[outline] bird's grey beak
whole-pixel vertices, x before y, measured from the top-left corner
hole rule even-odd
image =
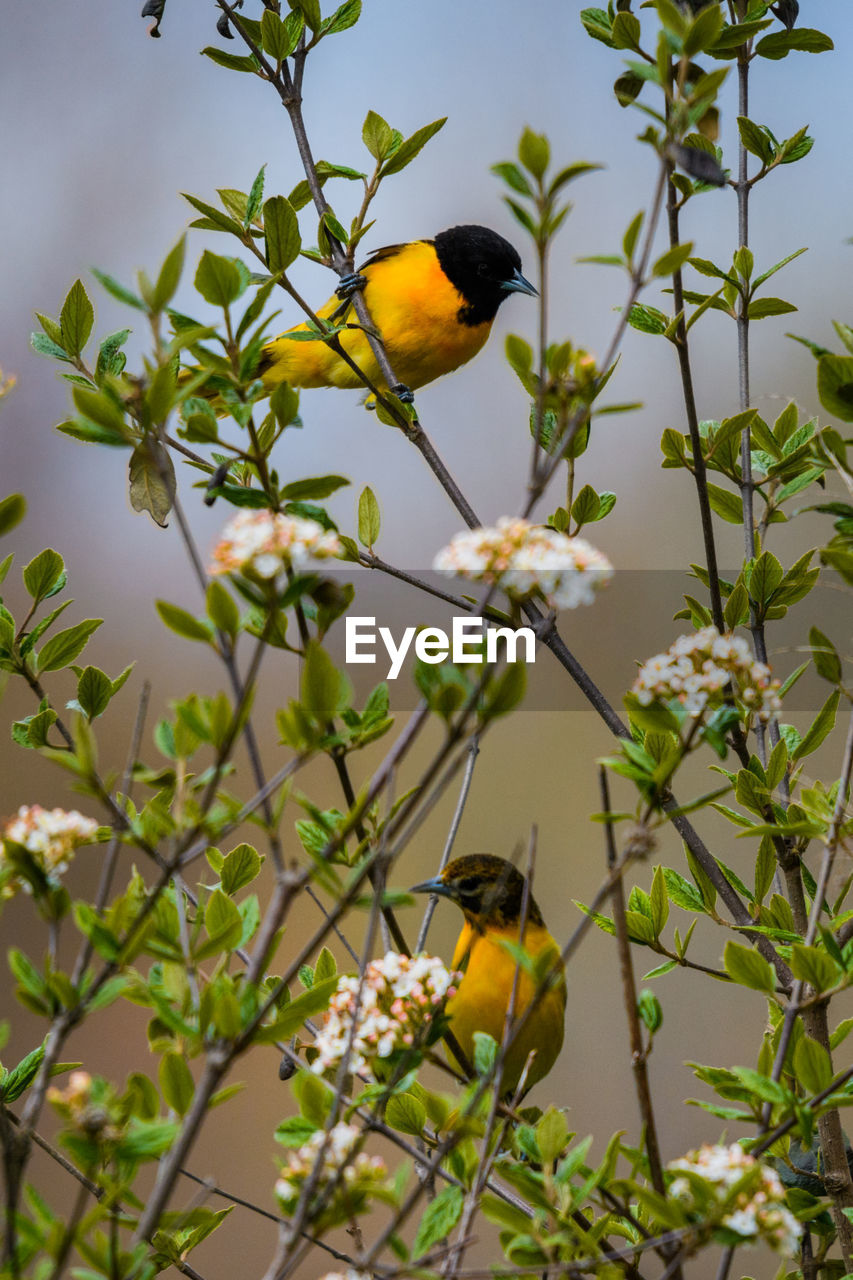
[[[523,275],[519,269],[515,269],[513,276],[509,279],[501,282],[501,287],[504,291],[525,293],[534,296],[538,296],[538,291]]]
[[[438,876],[413,887],[408,892],[415,893],[428,893],[447,897],[451,896],[448,886]]]

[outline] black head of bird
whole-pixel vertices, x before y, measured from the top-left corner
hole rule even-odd
[[[526,882],[525,878],[509,861],[491,854],[473,854],[458,858],[449,863],[437,877],[414,887],[413,892],[427,892],[448,898],[461,908],[468,922],[480,931],[518,926],[523,912]],[[528,924],[542,926],[542,915],[532,895],[528,895],[526,917]]]
[[[450,281],[464,298],[466,303],[458,317],[465,324],[476,325],[493,320],[500,305],[511,292],[519,292],[536,295],[538,291],[521,273],[521,259],[515,248],[502,236],[486,227],[464,223],[436,234],[434,243],[439,264]]]

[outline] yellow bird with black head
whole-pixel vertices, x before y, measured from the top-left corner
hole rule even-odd
[[[502,1083],[504,1093],[514,1093],[530,1053],[534,1053],[526,1079],[525,1090],[543,1078],[553,1067],[563,1045],[566,1002],[566,983],[559,945],[547,929],[536,901],[528,895],[523,939],[519,938],[526,887],[525,877],[509,862],[491,854],[473,854],[451,861],[440,875],[414,887],[413,892],[431,893],[450,899],[463,911],[465,922],[456,943],[451,966],[462,970],[464,975],[447,1007],[451,1030],[471,1066],[474,1058],[474,1032],[486,1032],[500,1045],[504,1037],[505,1019],[518,969],[518,981],[514,1013],[519,1019],[535,1001],[535,1006],[507,1054]],[[558,980],[540,992],[535,978],[518,964],[512,950],[520,941],[541,972],[556,972]]]

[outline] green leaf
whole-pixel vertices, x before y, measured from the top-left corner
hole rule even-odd
[[[206,605],[208,616],[215,626],[233,639],[237,635],[240,625],[240,617],[239,610],[231,595],[220,581],[213,579],[209,584],[206,595]]]
[[[60,316],[61,345],[68,356],[73,357],[80,355],[91,333],[94,321],[94,310],[81,281],[76,279],[64,301]]]
[[[186,236],[182,236],[167,256],[161,268],[150,302],[150,310],[155,313],[159,313],[163,311],[171,300],[177,290],[184,263]]]
[[[539,181],[543,179],[550,160],[550,146],[546,136],[536,133],[527,126],[523,132],[518,145],[518,155],[523,166]],[[640,24],[633,18],[638,30]],[[634,15],[627,15],[628,19]]]
[[[452,1185],[444,1188],[426,1208],[417,1231],[414,1242],[412,1256],[415,1260],[423,1256],[436,1244],[447,1237],[460,1219],[464,1203],[464,1194],[461,1188]]]
[[[569,1137],[569,1128],[564,1114],[550,1105],[536,1126],[536,1142],[542,1158],[542,1162],[549,1165],[560,1156],[567,1144]]]
[[[809,633],[809,643],[812,650],[812,660],[818,674],[823,678],[834,684],[840,683],[842,676],[842,665],[835,647],[826,635],[815,626],[812,626]]]
[[[653,266],[652,271],[653,276],[660,277],[672,275],[682,267],[692,253],[693,247],[692,241],[675,246],[659,257]]]
[[[209,626],[178,606],[162,600],[157,600],[155,604],[160,617],[167,626],[177,634],[190,640],[203,642],[209,644],[213,642]]]
[[[332,16],[324,20],[321,26],[321,30],[324,35],[338,33],[348,29],[356,24],[361,14],[362,6],[362,0],[345,0]]]
[[[700,10],[683,40],[683,51],[685,56],[691,58],[709,48],[715,43],[719,36],[723,25],[723,18],[721,8],[716,4],[711,4]]]
[[[180,1116],[185,1115],[192,1103],[195,1090],[193,1078],[183,1055],[170,1049],[164,1054],[159,1067],[158,1074],[161,1090],[168,1106]]]
[[[106,709],[113,695],[112,682],[108,676],[98,668],[90,665],[83,669],[78,679],[77,692],[77,700],[87,717],[91,720],[101,715]]]
[[[791,753],[792,760],[798,760],[814,752],[832,731],[834,727],[840,698],[840,690],[836,689],[830,695],[813,722],[799,743]]]
[[[303,1146],[318,1130],[318,1126],[312,1121],[300,1115],[286,1118],[277,1128],[274,1135],[276,1141],[289,1148],[297,1148]]]
[[[22,574],[24,585],[34,602],[38,603],[56,594],[65,586],[66,580],[64,561],[60,554],[54,550],[48,548],[39,553],[25,567]]]
[[[242,291],[243,283],[239,269],[232,259],[204,250],[196,272],[194,283],[196,289],[207,302],[215,306],[227,307],[237,299]]]
[[[795,977],[807,983],[818,992],[829,990],[836,985],[839,979],[839,970],[837,965],[826,952],[816,947],[794,944],[791,949],[790,968]]]
[[[750,988],[770,993],[775,991],[775,974],[771,965],[757,951],[730,940],[726,944],[723,958],[726,971],[734,982]]]
[[[331,474],[323,476],[307,478],[284,486],[279,493],[282,501],[298,501],[319,500],[327,497],[341,488],[349,485],[350,481],[343,476]]]
[[[261,32],[263,51],[277,62],[282,62],[294,51],[298,43],[302,28],[302,21],[295,23],[283,20],[271,10],[266,9],[261,17]]]
[[[305,708],[318,724],[325,725],[333,720],[341,708],[342,699],[346,691],[344,679],[326,650],[317,641],[311,641],[306,648],[301,680],[301,699]]]
[[[832,1079],[832,1065],[829,1055],[824,1047],[807,1035],[803,1035],[798,1040],[793,1053],[794,1070],[799,1081],[809,1093],[818,1093],[827,1087]]]
[[[362,130],[362,136],[365,146],[373,158],[378,161],[384,160],[388,153],[392,144],[393,136],[393,130],[385,119],[373,110],[369,110],[365,119]]]
[[[213,46],[208,46],[201,50],[202,55],[207,57],[216,64],[228,69],[241,72],[257,72],[259,65],[254,56],[249,56],[233,54]]]
[[[159,527],[166,527],[176,492],[176,481],[174,467],[170,453],[152,434],[147,434],[132,451],[129,462],[129,494],[131,505],[136,512],[147,511]]]
[[[743,519],[743,509],[741,497],[728,490],[723,489],[713,484],[708,484],[708,490],[709,502],[713,510],[727,522],[735,524],[741,524]]]
[[[790,51],[801,51],[817,53],[833,50],[835,46],[831,38],[818,30],[807,28],[795,28],[789,31],[770,33],[757,42],[754,50],[755,54],[773,60],[778,60],[786,57]]]
[[[284,196],[278,195],[267,200],[263,206],[263,217],[266,242],[266,258],[270,270],[274,275],[284,271],[298,258],[301,247],[301,240],[296,212],[288,199]]]
[[[223,891],[228,895],[232,896],[255,879],[260,872],[262,860],[256,849],[249,844],[241,843],[225,856],[220,872],[220,879]]]
[[[22,494],[14,493],[0,501],[0,536],[9,532],[22,521],[26,513],[26,500]]]
[[[427,1115],[425,1105],[410,1093],[394,1094],[387,1102],[385,1114],[385,1121],[392,1128],[398,1131],[419,1137],[422,1135]]]
[[[404,168],[413,160],[426,144],[443,126],[447,118],[443,117],[417,130],[402,142],[396,151],[383,165],[381,172],[382,177],[398,172]]]
[[[138,310],[144,310],[145,306],[141,299],[129,289],[110,275],[96,268],[91,268],[92,274],[106,291],[117,300]]]
[[[853,356],[822,355],[818,361],[818,395],[825,409],[845,422],[853,422]]]
[[[57,633],[48,640],[40,652],[38,660],[39,673],[58,670],[70,665],[82,651],[91,635],[102,625],[102,619],[89,619]]]
[[[794,312],[798,309],[795,305],[781,299],[773,297],[761,297],[750,301],[748,308],[748,319],[753,320]]]
[[[222,890],[216,889],[210,896],[205,909],[204,920],[205,928],[213,951],[227,951],[238,945],[242,934],[242,919],[237,907]]]
[[[777,151],[766,131],[760,126],[746,117],[740,115],[737,120],[741,143],[747,151],[756,156],[766,165],[771,165]]]
[[[295,997],[286,1005],[273,1025],[263,1028],[256,1038],[264,1042],[270,1042],[288,1038],[299,1030],[307,1019],[324,1012],[327,1008],[332,995],[337,988],[339,978],[334,976],[313,985],[310,989]],[[331,1095],[327,1087],[323,1086],[324,1093]],[[321,1083],[315,1075],[314,1080]]]
[[[381,525],[381,515],[378,500],[370,487],[366,485],[359,496],[358,505],[358,532],[359,540],[367,549],[372,549],[378,539]]]
[[[664,334],[669,324],[669,317],[659,309],[646,305],[635,303],[631,308],[627,319],[630,326],[638,330],[657,336]]]

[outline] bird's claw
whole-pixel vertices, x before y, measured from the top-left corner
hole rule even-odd
[[[355,272],[340,277],[338,286],[335,291],[337,297],[343,300],[351,298],[355,293],[363,289],[367,283],[365,275]]]
[[[414,393],[409,387],[402,383],[396,383],[390,389],[392,393],[404,404],[410,404],[414,403]]]

